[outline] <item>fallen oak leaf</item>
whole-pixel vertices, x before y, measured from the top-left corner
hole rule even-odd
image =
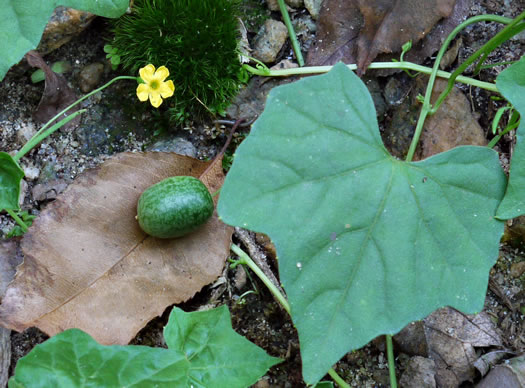
[[[142,191],[152,184],[170,176],[189,175],[200,178],[212,193],[220,189],[224,177],[221,164],[215,161],[212,168],[203,175],[209,164],[176,153],[124,153],[110,159],[100,166],[78,177],[72,185],[42,212],[22,240],[24,259],[0,306],[0,325],[19,331],[34,325],[50,335],[75,327],[84,330],[102,344],[126,344],[150,319],[161,314],[167,306],[187,300],[205,285],[211,283],[220,275],[229,252],[232,228],[219,221],[216,214],[196,232],[177,239],[163,240],[147,236],[140,228],[135,218],[137,201]]]
[[[45,75],[45,89],[38,106],[36,110],[33,114],[33,119],[38,122],[47,122],[59,113],[77,100],[74,91],[68,86],[67,81],[63,75],[55,73],[45,62],[41,56],[37,51],[31,50],[25,56],[30,66],[41,68]],[[68,123],[63,126],[64,129],[74,128],[80,122],[80,117],[76,117]],[[73,113],[78,111],[79,107],[75,106],[51,124],[52,125]]]

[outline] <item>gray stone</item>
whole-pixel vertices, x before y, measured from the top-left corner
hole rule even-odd
[[[197,150],[195,146],[189,141],[185,139],[180,137],[170,138],[161,139],[156,142],[147,148],[148,151],[170,152],[174,152],[178,154],[183,155],[189,156],[195,158],[197,157]]]
[[[36,167],[32,166],[26,166],[28,167],[24,167],[25,178],[28,180],[34,180],[38,178],[40,174],[40,170]]]
[[[304,3],[305,7],[309,12],[313,19],[317,19],[318,18],[321,7],[323,0],[304,0]]]
[[[271,63],[275,61],[278,54],[287,39],[287,28],[282,22],[271,19],[268,19],[261,28],[255,38],[253,56],[265,63]]]
[[[278,4],[277,0],[266,0],[267,6],[271,11],[279,11],[280,9],[279,5]]]
[[[91,91],[96,88],[99,84],[103,74],[104,70],[104,65],[101,63],[91,63],[84,67],[81,71],[79,75],[79,86],[83,93],[87,93]]]
[[[28,122],[24,125],[23,125],[18,129],[16,134],[17,140],[22,146],[26,144],[37,131],[33,123],[29,122]]]

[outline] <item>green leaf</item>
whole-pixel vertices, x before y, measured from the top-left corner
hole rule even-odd
[[[185,375],[190,367],[183,353],[160,348],[151,348],[143,346],[103,346],[94,341],[92,337],[78,329],[70,329],[59,334],[34,348],[29,354],[18,361],[15,371],[15,375],[9,382],[9,388],[16,387],[43,387],[70,388],[90,386],[97,387],[135,387],[154,386],[163,387],[186,386],[187,379]]]
[[[120,64],[120,56],[116,55],[112,55],[110,61],[112,65],[116,65]]]
[[[516,145],[512,156],[509,180],[505,196],[497,211],[497,218],[504,220],[514,218],[519,216],[525,214],[525,142],[524,138],[525,126],[525,93],[525,55],[516,63],[509,67],[499,74],[496,80],[496,86],[503,96],[520,112],[521,118],[520,124],[516,131]]]
[[[37,47],[45,27],[55,7],[60,5],[90,12],[100,16],[111,18],[117,18],[125,12],[129,4],[129,0],[60,0],[56,1],[28,0],[21,1],[17,0],[0,0],[0,7],[3,11],[2,20],[0,24],[0,66],[0,82],[11,66],[19,62],[27,52]]]
[[[348,351],[359,348],[380,334],[394,334],[411,321],[421,319],[439,307],[449,305],[468,313],[480,312],[484,302],[489,270],[497,258],[503,223],[493,217],[503,195],[505,180],[496,152],[484,147],[459,147],[420,162],[402,162],[391,156],[382,143],[371,98],[364,84],[344,65],[338,64],[329,73],[272,89],[265,110],[235,154],[233,165],[221,190],[218,211],[224,222],[268,234],[277,248],[280,277],[289,297],[292,317],[299,334],[305,382],[313,385]]]
[[[18,361],[14,376],[9,381],[9,388],[34,388],[121,387],[193,387],[197,388],[230,387],[245,387],[257,381],[269,367],[282,360],[267,356],[265,352],[236,333],[232,330],[227,307],[223,306],[217,309],[204,312],[186,313],[177,308],[173,310],[164,332],[169,349],[151,348],[144,346],[104,346],[97,343],[87,334],[77,329],[66,330],[34,348],[29,354]]]
[[[0,210],[6,209],[13,210],[19,210],[20,185],[21,181],[24,176],[24,172],[13,158],[8,153],[0,151]]]
[[[170,315],[170,324],[164,329],[164,335],[169,348],[182,352],[191,363],[188,374],[190,384],[196,387],[246,387],[254,383],[272,366],[283,360],[268,356],[264,351],[235,332],[232,328],[229,312],[227,306],[222,306],[216,309],[190,313],[186,313],[175,306]]]

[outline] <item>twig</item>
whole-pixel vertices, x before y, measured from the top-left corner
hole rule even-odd
[[[279,282],[269,266],[266,255],[262,252],[252,236],[247,230],[235,226],[235,235],[241,240],[248,250],[250,256],[257,265],[270,280],[275,287],[284,295],[286,295]]]
[[[232,139],[234,134],[240,123],[244,121],[246,119],[240,118],[234,124],[226,141],[224,145],[218,154],[217,154],[212,162],[206,169],[201,176],[205,176],[207,174],[209,170],[211,170],[217,161],[221,160],[221,159],[229,145]]]

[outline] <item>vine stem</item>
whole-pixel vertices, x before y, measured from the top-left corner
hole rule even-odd
[[[386,335],[386,340],[387,356],[388,364],[390,379],[390,387],[393,388],[397,388],[397,383],[395,371],[395,360],[394,356],[393,347],[392,335]]]
[[[330,71],[333,66],[313,66],[289,69],[271,70],[267,68],[255,68],[246,64],[242,66],[252,74],[261,76],[280,77],[296,75],[321,74]],[[374,62],[369,65],[368,69],[400,69],[411,70],[426,74],[432,74],[432,68],[420,65],[410,62],[402,61],[404,62]],[[462,83],[482,88],[494,92],[499,92],[494,83],[486,82],[463,76],[458,76],[456,80]],[[436,73],[437,76],[442,78],[449,79],[452,74],[446,71],[438,70]],[[347,67],[351,70],[357,70],[357,64],[348,64]]]
[[[304,60],[301,51],[300,46],[293,27],[286,7],[284,0],[278,0],[279,7],[285,24],[288,30],[288,33],[291,41],[292,47],[296,57],[298,63],[300,67],[304,67]]]
[[[231,250],[239,256],[239,264],[247,265],[260,279],[270,291],[288,314],[291,314],[290,306],[287,300],[282,294],[255,263],[246,252],[243,251],[240,247],[235,244],[231,244]]]
[[[468,25],[482,21],[486,21],[497,22],[511,25],[516,22],[511,19],[494,15],[480,15],[468,19],[456,27],[449,35],[441,47],[435,60],[425,94],[423,103],[412,140],[405,160],[408,162],[412,161],[415,152],[421,135],[426,117],[434,113],[452,89],[454,85],[455,80],[459,80],[459,74],[465,70],[467,66],[486,50],[486,44],[479,50],[468,58],[465,62],[448,77],[449,81],[446,89],[439,96],[434,107],[431,104],[431,96],[435,81],[438,74],[438,68],[442,58],[451,41],[455,38],[460,31],[468,26]],[[499,92],[494,84],[495,90],[493,91]]]
[[[231,244],[231,250],[239,256],[239,260],[235,263],[246,265],[254,272],[270,291],[277,300],[288,314],[291,315],[291,310],[289,302],[287,300],[279,290],[268,278],[264,273],[255,263],[246,252],[243,251],[240,247],[235,244]],[[328,373],[340,387],[345,388],[350,388],[350,385],[348,384],[331,368]]]

